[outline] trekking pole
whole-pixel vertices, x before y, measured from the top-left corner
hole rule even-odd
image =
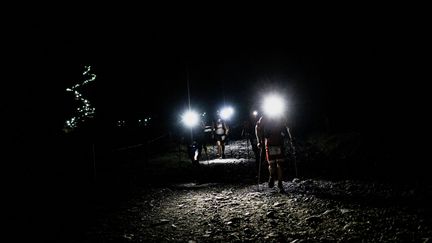
[[[178,146],[178,161],[181,162],[181,141],[179,141]]]
[[[249,140],[250,139],[246,138],[246,143],[247,157],[248,162],[249,160]]]
[[[290,144],[292,151],[294,161],[295,171],[296,177],[298,177],[297,164],[296,155],[296,151],[294,145],[292,141],[293,141],[293,138],[288,128],[287,129],[287,130],[289,137]]]
[[[259,165],[258,172],[258,191],[260,191],[260,179],[261,171],[262,155],[262,148],[260,148],[260,152],[259,163],[258,167]]]
[[[297,165],[296,156],[296,151],[294,146],[291,140],[290,139],[290,143],[292,150],[293,157],[294,161],[295,171],[296,177],[298,177]]]

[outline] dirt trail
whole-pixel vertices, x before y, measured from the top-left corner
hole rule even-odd
[[[108,215],[102,215],[92,229],[88,231],[83,242],[147,242],[162,241],[195,242],[269,241],[282,242],[323,241],[410,242],[423,242],[432,236],[430,213],[425,205],[418,205],[409,203],[419,192],[407,192],[395,191],[383,185],[377,185],[358,183],[352,181],[336,182],[308,180],[293,182],[284,182],[287,194],[279,194],[276,189],[268,189],[265,184],[260,185],[262,190],[257,190],[257,185],[241,185],[208,183],[199,185],[192,183],[172,185],[168,187],[149,189],[145,189],[120,209]]]
[[[376,183],[346,180],[342,181],[333,181],[314,179],[291,179],[284,182],[285,194],[278,193],[277,188],[268,188],[265,182],[258,186],[253,179],[240,181],[232,178],[236,172],[254,168],[253,160],[243,160],[240,155],[229,156],[225,161],[221,160],[202,162],[204,173],[213,173],[213,178],[223,178],[216,182],[192,183],[180,183],[138,188],[133,198],[108,213],[101,209],[94,223],[81,237],[71,242],[242,242],[395,242],[430,242],[432,235],[430,197],[432,193],[431,188],[394,186]],[[241,144],[237,144],[237,151],[241,150]]]

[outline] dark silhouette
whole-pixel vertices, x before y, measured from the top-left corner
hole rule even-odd
[[[208,146],[209,146],[213,144],[214,136],[214,130],[212,126],[211,125],[207,125],[204,121],[201,123],[202,135],[201,137],[200,135],[200,141],[202,145],[202,150],[203,148],[207,161],[209,158],[208,150]]]
[[[242,130],[241,135],[242,138],[247,140],[247,144],[249,147],[249,143],[250,143],[254,156],[256,160],[256,165],[258,169],[259,160],[260,152],[259,154],[259,149],[257,146],[257,140],[255,132],[255,125],[257,121],[257,119],[255,115],[252,116],[248,118],[250,119],[244,121]]]
[[[285,155],[284,139],[287,138],[292,139],[290,132],[285,120],[281,118],[271,118],[262,116],[258,121],[256,125],[256,136],[258,141],[257,146],[260,148],[264,148],[266,160],[268,164],[269,176],[268,186],[271,188],[274,186],[275,177],[278,181],[278,187],[280,192],[284,192],[282,181],[283,177],[283,168],[285,160],[286,160]]]
[[[225,121],[220,118],[219,118],[214,125],[214,128],[216,140],[218,148],[217,156],[220,158],[224,159],[225,157],[225,143],[227,138],[229,134],[229,128]]]

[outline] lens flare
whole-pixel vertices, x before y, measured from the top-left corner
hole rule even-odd
[[[270,95],[264,99],[263,105],[263,109],[264,113],[270,117],[277,117],[282,116],[285,110],[285,103],[283,99],[279,96],[275,95]]]
[[[192,127],[196,126],[199,122],[199,116],[197,112],[191,110],[187,110],[182,116],[182,122],[188,127]]]
[[[231,107],[224,107],[220,112],[220,117],[225,120],[228,120],[234,113],[234,109]]]

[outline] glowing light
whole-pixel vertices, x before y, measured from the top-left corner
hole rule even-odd
[[[68,92],[73,92],[75,99],[76,100],[81,102],[81,106],[76,109],[77,113],[75,116],[65,122],[65,130],[69,131],[74,129],[77,128],[78,124],[83,122],[88,118],[94,117],[93,116],[95,112],[95,108],[91,107],[90,103],[87,99],[83,99],[82,94],[76,89],[87,84],[95,80],[97,75],[89,73],[91,69],[91,66],[86,66],[85,69],[87,69],[83,72],[83,76],[89,75],[90,77],[83,81],[83,83],[74,85],[70,88],[66,88],[67,93]]]
[[[270,95],[264,99],[263,105],[263,109],[264,113],[270,117],[277,117],[283,115],[283,114],[285,110],[285,104],[284,100],[280,97],[276,95]]]
[[[199,115],[195,111],[189,110],[182,115],[182,120],[184,124],[188,127],[192,127],[196,126],[199,122]]]
[[[125,125],[125,121],[123,120],[118,120],[117,122],[117,126],[120,127],[124,126]]]
[[[226,107],[222,109],[220,113],[220,117],[225,120],[228,120],[234,113],[234,109],[231,107]]]
[[[253,114],[255,116],[259,115],[258,114],[258,111],[253,111],[252,115]]]

